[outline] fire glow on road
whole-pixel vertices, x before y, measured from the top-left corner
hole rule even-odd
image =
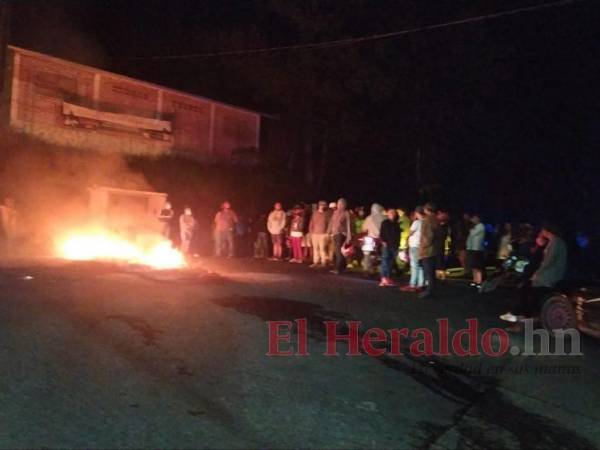
[[[158,269],[173,269],[187,266],[186,261],[182,253],[172,247],[171,242],[159,235],[152,235],[133,241],[111,232],[104,230],[72,232],[66,234],[56,242],[57,256],[65,259],[82,261],[91,260],[121,261],[136,264],[146,265]]]

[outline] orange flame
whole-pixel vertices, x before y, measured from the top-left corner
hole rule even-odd
[[[95,230],[69,233],[56,241],[56,249],[59,257],[70,260],[99,260],[122,261],[135,264],[146,265],[158,269],[167,269],[180,268],[186,266],[185,256],[180,252],[172,247],[171,242],[159,235],[146,236],[146,244],[134,242],[114,233],[104,230]]]

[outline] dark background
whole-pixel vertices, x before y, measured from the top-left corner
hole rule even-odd
[[[95,1],[38,0],[11,2],[10,40],[12,44],[263,111],[279,117],[265,123],[265,175],[288,171],[286,194],[298,201],[347,196],[353,204],[378,201],[388,205],[408,205],[431,199],[451,209],[481,210],[491,220],[560,217],[591,233],[598,223],[596,205],[600,114],[598,84],[600,3],[592,0],[392,38],[312,50],[295,50],[175,59],[152,59],[161,55],[200,54],[312,43],[390,32],[547,3],[522,0],[484,1],[420,1],[316,0],[199,1],[195,0]],[[268,204],[279,195],[272,191]]]

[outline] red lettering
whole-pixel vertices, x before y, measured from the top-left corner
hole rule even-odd
[[[439,335],[438,340],[439,338],[439,345],[437,355],[440,356],[449,356],[449,324],[447,318],[437,319],[438,325]]]
[[[296,319],[295,321],[297,325],[297,337],[298,351],[294,354],[297,356],[309,356],[307,349],[307,319]]]
[[[504,354],[508,352],[509,348],[510,339],[508,333],[504,329],[498,328],[490,328],[484,332],[481,338],[481,342],[483,353],[488,356],[495,357],[503,356]],[[494,333],[498,338],[499,346],[498,350],[494,350],[493,345],[493,337]]]
[[[293,356],[292,348],[285,351],[281,350],[279,345],[281,341],[285,342],[289,344],[291,339],[290,330],[292,326],[292,321],[268,321],[267,323],[269,331],[269,350],[266,355],[269,356]],[[284,326],[287,327],[287,332],[281,336],[279,333],[279,329]]]
[[[362,346],[365,351],[369,356],[376,357],[383,356],[386,352],[386,348],[378,348],[373,346],[373,343],[387,342],[387,337],[386,333],[383,329],[379,328],[371,328],[365,332],[362,338]]]
[[[408,328],[396,329],[392,329],[388,330],[390,332],[391,346],[391,350],[389,354],[391,356],[403,356],[403,353],[401,351],[401,337],[408,338],[409,334]]]
[[[477,339],[478,331],[478,322],[476,318],[466,319],[468,325],[466,329],[459,330],[453,335],[452,342],[452,348],[455,355],[460,356],[479,356],[478,343]],[[465,350],[463,346],[463,336],[468,336],[468,349]]]
[[[424,338],[413,341],[410,345],[410,354],[414,356],[433,356],[433,337],[432,333],[429,329],[425,328],[417,328],[411,332],[411,337],[416,338],[419,334]]]
[[[327,348],[324,356],[340,356],[336,349],[336,344],[338,340],[348,342],[348,351],[345,356],[360,356],[359,347],[359,334],[358,332],[361,321],[346,321],[349,331],[347,335],[337,335],[337,321],[325,321],[326,331]]]

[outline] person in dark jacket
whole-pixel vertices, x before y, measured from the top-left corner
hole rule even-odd
[[[300,205],[296,205],[293,210],[292,216],[290,222],[290,238],[292,250],[292,258],[289,262],[296,263],[303,263],[302,243],[304,226],[304,209]]]
[[[345,271],[347,263],[342,251],[343,246],[349,244],[352,238],[351,227],[351,218],[347,206],[347,202],[344,198],[340,198],[328,224],[328,234],[332,237],[335,253],[335,269],[330,273],[337,274]]]
[[[395,284],[390,277],[391,270],[397,255],[400,243],[401,231],[398,222],[398,218],[396,210],[393,208],[387,210],[387,218],[382,221],[380,231],[380,238],[382,245],[381,268],[381,279],[380,286],[394,286]]]
[[[456,221],[451,229],[451,238],[453,254],[455,255],[466,274],[467,269],[466,258],[466,241],[472,224],[470,215],[465,213],[462,218]]]

